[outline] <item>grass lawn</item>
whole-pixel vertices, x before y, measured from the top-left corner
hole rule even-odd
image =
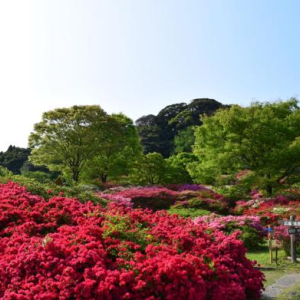
[[[264,283],[265,287],[272,284],[279,278],[287,274],[296,273],[300,273],[300,263],[292,264],[286,257],[286,255],[283,250],[278,250],[278,262],[277,266],[274,261],[271,265],[270,261],[268,245],[265,245],[258,250],[254,251],[250,251],[245,255],[251,260],[256,260],[260,266],[263,273],[265,274],[266,280]],[[300,299],[300,284],[296,284],[296,285],[290,288],[285,289],[280,295],[277,299],[280,300],[284,300],[288,299],[293,300]],[[274,253],[273,257],[276,255]]]

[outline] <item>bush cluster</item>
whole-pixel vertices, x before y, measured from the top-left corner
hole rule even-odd
[[[226,235],[218,229],[211,229],[209,235],[206,224],[196,225],[189,220],[170,215],[162,211],[155,212],[139,209],[135,210],[127,206],[112,204],[105,208],[90,202],[82,203],[77,200],[63,197],[53,197],[46,202],[42,197],[30,194],[25,188],[11,183],[0,185],[0,298],[11,300],[15,299],[22,300],[34,299],[38,300],[65,299],[176,299],[203,299],[226,300],[259,299],[261,294],[263,275],[245,256],[245,249],[242,242],[238,240],[236,234]]]

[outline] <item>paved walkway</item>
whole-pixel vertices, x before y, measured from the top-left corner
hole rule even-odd
[[[277,279],[275,283],[267,287],[265,291],[263,293],[263,299],[276,299],[277,295],[278,297],[283,290],[284,289],[292,286],[295,284],[300,281],[300,274],[296,273],[295,274],[291,274],[285,275],[278,279]]]

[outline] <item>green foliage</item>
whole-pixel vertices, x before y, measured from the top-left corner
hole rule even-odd
[[[213,200],[209,197],[202,197],[199,193],[197,196],[193,198],[189,198],[188,200],[180,202],[177,202],[173,207],[177,209],[190,209],[195,211],[200,210],[213,212],[217,212],[219,214],[228,214],[228,210],[229,208],[226,204],[219,200]]]
[[[132,223],[130,218],[128,216],[120,215],[106,215],[106,220],[102,227],[104,228],[103,235],[104,239],[108,237],[116,238],[122,241],[128,241],[136,243],[140,246],[142,251],[144,251],[147,245],[151,243],[153,237],[149,233],[150,229],[143,224],[136,222]],[[116,256],[118,253],[111,252],[112,256]],[[123,247],[126,247],[126,244],[123,244]],[[127,251],[131,249],[126,249]]]
[[[9,177],[13,176],[13,173],[6,168],[0,165],[0,177]]]
[[[211,214],[211,212],[207,210],[198,208],[187,208],[180,206],[172,206],[169,210],[168,208],[168,213],[173,214],[177,214],[178,216],[188,218],[186,217],[194,218],[200,216],[207,215]]]
[[[177,184],[192,183],[192,180],[190,175],[187,170],[187,165],[193,162],[197,161],[197,157],[191,153],[187,153],[183,152],[176,155],[174,155],[166,159],[168,176],[167,182],[173,184]]]
[[[45,166],[37,166],[33,164],[28,160],[26,161],[25,161],[20,170],[21,174],[25,176],[27,172],[42,172],[48,174],[51,180],[55,180],[60,174],[60,172],[54,171],[49,171],[49,169]]]
[[[74,106],[70,108],[64,108],[58,109],[44,113],[41,122],[35,125],[34,131],[29,138],[29,143],[32,150],[30,160],[37,165],[46,166],[52,171],[58,171],[62,173],[67,182],[78,182],[81,178],[83,181],[100,178],[104,184],[108,177],[114,177],[127,176],[131,171],[131,167],[134,160],[139,158],[141,152],[141,148],[136,129],[131,120],[122,114],[107,115],[99,106],[94,105],[92,106]]]
[[[38,171],[33,172],[29,171],[25,172],[22,172],[22,176],[29,178],[31,178],[41,183],[47,183],[51,181],[51,177],[49,173],[42,172]]]
[[[213,117],[202,116],[203,126],[197,128],[195,134],[196,137],[194,149],[194,153],[198,158],[200,162],[190,164],[188,167],[189,172],[196,182],[202,183],[215,184],[219,175],[231,175],[246,169],[252,171],[252,175],[249,184],[253,187],[265,190],[268,195],[272,194],[284,184],[287,185],[300,181],[300,141],[299,137],[300,117],[300,111],[294,98],[286,102],[268,103],[254,103],[250,107],[244,108],[236,105],[227,110],[218,111]]]
[[[176,136],[175,135],[174,142],[175,147],[174,149],[175,153],[190,152],[192,152],[192,147],[194,144],[195,143],[194,128],[195,127],[191,126],[183,130],[180,130]]]
[[[42,121],[34,125],[34,131],[29,138],[29,146],[33,149],[30,158],[33,163],[37,165],[44,165],[48,166],[50,170],[65,172],[71,174],[74,181],[78,182],[80,173],[88,160],[94,155],[96,148],[102,137],[101,134],[107,129],[107,114],[98,106],[74,106],[70,108],[62,108],[43,113]]]
[[[225,232],[226,232],[230,234],[238,229],[239,230],[241,230],[241,234],[239,235],[239,239],[243,241],[245,247],[250,250],[257,249],[264,244],[264,237],[254,228],[248,224],[247,223],[242,226],[236,226],[235,222],[230,222],[226,224]]]
[[[158,125],[156,121],[156,116],[152,115],[148,115],[140,118],[135,122],[141,142],[143,150],[143,152],[145,155],[149,153],[157,152],[160,153],[161,151],[161,142],[160,138],[161,130]]]
[[[141,157],[142,151],[137,131],[131,119],[122,114],[114,114],[108,117],[109,128],[103,134],[103,140],[99,144],[92,158],[87,163],[84,173],[86,178],[91,179],[100,178],[104,184],[108,179],[116,181],[123,176],[128,176],[132,171],[133,163]]]
[[[30,153],[30,149],[21,148],[13,146],[9,146],[9,147],[6,152],[0,152],[0,165],[6,168],[15,174],[20,174],[22,165],[26,162]]]
[[[150,153],[146,155],[143,155],[141,159],[137,161],[134,167],[133,175],[132,176],[132,180],[134,183],[148,185],[162,184],[165,183],[167,175],[167,163],[164,159],[161,154],[157,153]]]
[[[176,152],[174,147],[179,147],[176,151],[190,151],[190,147],[192,143],[191,127],[195,125],[200,125],[202,124],[198,115],[205,113],[209,115],[213,114],[219,108],[223,107],[223,105],[215,100],[211,99],[193,99],[190,104],[182,103],[173,104],[167,106],[160,111],[157,116],[151,115],[141,117],[135,122],[141,139],[141,143],[145,154],[156,152],[161,154],[165,158],[169,157],[171,154]],[[186,138],[188,134],[188,140],[184,141],[184,135]],[[177,142],[174,140],[177,135]]]

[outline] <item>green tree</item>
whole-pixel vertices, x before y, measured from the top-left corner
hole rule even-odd
[[[182,152],[175,155],[171,156],[167,159],[166,160],[168,167],[168,183],[175,184],[177,184],[192,183],[192,179],[188,171],[187,170],[187,165],[197,161],[197,157],[194,154],[185,152]]]
[[[203,125],[197,128],[195,134],[196,137],[194,149],[194,153],[198,158],[200,162],[188,164],[188,168],[190,173],[196,182],[213,184],[220,175],[234,174],[242,170],[250,170],[253,177],[251,181],[253,185],[265,190],[268,195],[272,195],[276,189],[281,187],[284,184],[292,184],[300,181],[300,112],[297,100],[293,99],[285,102],[267,103],[254,103],[249,107],[245,108],[235,105],[229,109],[219,111],[212,117],[202,116]]]
[[[17,147],[10,145],[6,152],[0,152],[0,165],[1,165],[9,170],[15,174],[20,174],[22,165],[28,160],[28,156],[30,155],[30,149],[23,148]]]
[[[156,116],[152,115],[148,115],[142,117],[135,121],[136,125],[136,126],[141,142],[143,150],[143,153],[146,154],[154,152],[160,152],[161,147],[161,143],[160,136],[161,130],[158,126],[156,119]]]
[[[225,106],[213,99],[200,98],[202,99],[193,99],[189,104],[184,103],[180,103],[169,105],[162,109],[156,116],[154,115],[143,116],[136,121],[136,125],[141,139],[141,143],[145,154],[156,152],[160,153],[165,158],[169,157],[170,155],[174,153],[175,146],[174,139],[176,136],[186,134],[185,130],[190,127],[196,125],[201,125],[200,114],[212,115],[218,109]],[[190,134],[190,129],[186,131]]]
[[[100,107],[96,106],[74,106],[70,108],[62,108],[43,113],[42,121],[34,125],[34,132],[30,134],[29,141],[29,145],[32,150],[30,157],[30,161],[37,165],[46,165],[50,170],[70,173],[73,180],[78,183],[80,174],[86,163],[90,158],[94,156],[100,142],[103,141],[103,134],[107,128],[107,115]]]
[[[148,153],[147,155],[143,155],[141,159],[136,162],[134,171],[133,175],[133,179],[134,183],[153,185],[156,184],[161,184],[165,183],[168,169],[167,163],[161,154],[155,152],[153,153]]]
[[[123,176],[128,176],[131,172],[133,167],[133,163],[140,158],[142,154],[142,150],[136,128],[131,119],[122,114],[112,114],[108,119],[109,128],[103,133],[103,138],[98,145],[94,155],[87,164],[86,172],[88,177],[93,178],[100,178],[103,183],[107,182],[108,177],[115,180]]]
[[[175,136],[174,140],[175,150],[174,148],[175,153],[188,152],[192,152],[192,147],[194,144],[195,143],[194,126],[190,126],[183,130],[180,130],[176,136]]]

